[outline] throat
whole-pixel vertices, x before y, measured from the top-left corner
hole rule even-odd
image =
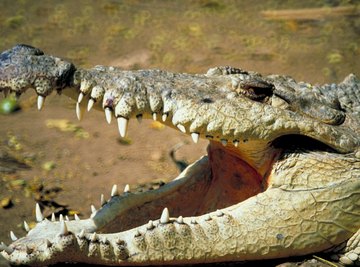
[[[273,161],[277,157],[277,153],[273,154],[269,157],[265,154],[267,160],[263,160],[261,168],[257,168],[243,159],[240,151],[236,148],[224,147],[221,143],[215,142],[210,142],[208,149],[208,154],[212,177],[209,189],[204,197],[203,203],[207,203],[206,208],[200,212],[204,212],[230,206],[243,201],[267,189],[267,176],[270,171]],[[212,202],[211,206],[208,205]]]

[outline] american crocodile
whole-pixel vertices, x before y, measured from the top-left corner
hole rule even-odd
[[[25,45],[18,45],[0,54],[0,90],[20,95],[29,88],[34,88],[38,96],[37,108],[42,110],[46,96],[55,90],[71,97],[76,101],[76,115],[81,118],[86,98],[88,111],[94,108],[104,111],[108,123],[115,117],[117,121],[120,135],[126,136],[129,118],[150,118],[190,135],[196,144],[201,137],[209,140],[208,154],[189,166],[175,179],[158,189],[141,193],[130,192],[128,185],[120,195],[116,184],[111,191],[111,199],[102,199],[102,208],[94,210],[90,218],[69,220],[43,218],[39,205],[35,205],[37,225],[31,230],[25,222],[26,236],[18,238],[11,232],[13,243],[9,245],[1,244],[2,255],[13,265],[47,265],[60,262],[76,262],[109,265],[145,265],[186,264],[243,261],[288,257],[331,251],[333,259],[345,264],[359,264],[360,240],[360,80],[351,74],[338,84],[313,85],[296,81],[290,77],[277,75],[263,76],[257,73],[229,67],[214,67],[205,74],[181,74],[158,70],[127,71],[115,67],[97,66],[91,69],[76,68],[73,64],[59,58],[45,54],[39,49]]]

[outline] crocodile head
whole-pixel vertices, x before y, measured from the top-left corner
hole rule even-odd
[[[360,105],[359,80],[352,74],[339,85],[314,86],[307,83],[298,83],[290,77],[274,75],[264,77],[257,73],[229,67],[212,68],[204,75],[179,74],[158,70],[125,71],[114,67],[98,66],[92,69],[76,69],[72,64],[29,46],[20,45],[0,54],[0,90],[14,92],[19,95],[29,88],[34,88],[38,96],[38,109],[43,107],[45,97],[54,89],[75,99],[77,117],[81,118],[86,97],[88,112],[94,107],[105,112],[106,120],[110,123],[115,116],[120,135],[125,136],[130,118],[147,118],[156,120],[191,136],[196,144],[201,137],[209,140],[208,154],[189,166],[174,180],[156,190],[132,194],[127,186],[121,195],[114,186],[109,199],[86,220],[52,221],[44,220],[37,205],[38,224],[26,235],[8,246],[3,245],[3,255],[13,263],[28,264],[47,264],[57,262],[74,261],[114,265],[217,262],[272,258],[307,254],[325,250],[345,241],[360,227],[359,212],[360,175],[359,146],[359,117]]]

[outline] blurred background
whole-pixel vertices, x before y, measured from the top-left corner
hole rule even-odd
[[[275,73],[293,76],[296,80],[314,83],[325,83],[339,82],[350,72],[360,75],[360,2],[355,0],[325,0],[319,1],[305,0],[269,1],[251,0],[235,1],[200,0],[194,1],[172,0],[123,1],[67,0],[59,1],[41,0],[0,0],[0,51],[6,50],[18,43],[24,43],[41,48],[44,52],[72,61],[76,66],[89,67],[99,64],[119,66],[127,69],[158,68],[176,72],[205,73],[208,68],[221,65],[229,65],[268,74]],[[0,97],[0,209],[0,241],[9,242],[9,230],[13,230],[18,236],[24,235],[21,221],[26,220],[33,226],[35,201],[40,203],[47,217],[53,212],[71,217],[77,212],[82,218],[90,215],[90,204],[100,207],[100,193],[108,199],[112,184],[117,184],[121,187],[128,183],[130,187],[143,188],[138,184],[146,184],[146,188],[155,188],[175,177],[180,171],[169,154],[176,148],[177,161],[192,162],[206,153],[206,140],[194,145],[189,137],[155,122],[130,122],[128,137],[120,140],[115,122],[108,127],[101,112],[92,111],[80,122],[76,120],[74,103],[56,95],[47,97],[42,113],[36,110],[36,98],[34,92],[28,92],[17,102],[12,98]]]
[[[350,72],[359,69],[359,51],[360,25],[358,1],[342,0],[333,0],[313,1],[309,0],[265,1],[256,0],[228,1],[207,0],[187,1],[150,0],[146,1],[100,1],[92,0],[65,1],[1,0],[0,5],[0,49],[4,50],[20,42],[40,47],[46,51],[66,58],[82,66],[91,66],[95,64],[107,64],[124,65],[131,68],[153,67],[185,72],[204,72],[211,66],[224,64],[238,66],[263,72],[279,72],[315,82],[337,81]],[[132,61],[124,63],[129,57]]]

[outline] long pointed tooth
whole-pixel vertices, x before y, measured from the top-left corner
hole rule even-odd
[[[38,95],[37,100],[37,106],[38,110],[41,110],[43,107],[45,98],[44,96]]]
[[[18,239],[12,230],[11,232],[10,230],[10,237],[12,241],[16,241]]]
[[[94,205],[91,205],[91,211],[92,213],[96,213],[97,210],[96,209]]]
[[[83,115],[82,108],[81,110],[80,104],[78,101],[76,104],[76,115],[78,120],[80,121],[82,119]]]
[[[60,222],[64,221],[64,218],[62,214],[59,215],[59,220]]]
[[[199,133],[194,133],[196,132],[192,133],[191,132],[192,141],[193,139],[194,143],[198,143],[199,137]]]
[[[129,184],[126,184],[124,188],[124,193],[129,193],[130,192],[130,188]]]
[[[129,120],[123,117],[118,117],[117,119],[119,132],[121,137],[125,137],[127,132],[128,121]]]
[[[167,118],[168,114],[166,113],[165,112],[162,116],[162,121],[165,122]]]
[[[54,222],[56,221],[56,218],[54,213],[52,213],[51,217],[51,221]]]
[[[90,98],[88,102],[87,109],[87,111],[90,111],[92,108],[95,102],[94,99]]]
[[[95,242],[96,242],[98,238],[97,239],[97,235],[95,231],[90,237],[90,241]]]
[[[186,133],[186,129],[182,124],[178,124],[177,127],[181,132]]]
[[[0,252],[3,251],[4,251],[8,254],[10,255],[14,250],[15,249],[11,248],[3,243],[4,242],[1,242],[0,247]]]
[[[83,228],[78,236],[80,239],[84,238],[85,236],[85,231]]]
[[[74,214],[74,218],[76,221],[80,221],[80,219],[78,215],[76,214]]]
[[[136,116],[136,118],[138,122],[139,123],[143,122],[142,121],[143,116],[144,115],[140,114]]]
[[[112,116],[112,112],[110,108],[105,108],[105,114],[106,120],[108,123],[109,125],[111,122]]]
[[[67,226],[65,222],[66,221],[60,221],[60,235],[67,235],[69,233],[68,230]]]
[[[116,184],[114,184],[111,191],[111,197],[113,197],[119,195],[118,189]]]
[[[104,196],[105,195],[101,194],[100,201],[101,206],[105,205],[106,203],[105,198],[104,200]]]
[[[24,224],[24,228],[27,233],[28,232],[30,231],[30,228],[27,222],[25,220],[23,226]]]
[[[77,102],[80,103],[81,103],[82,99],[83,101],[84,94],[81,92],[80,91]]]
[[[238,147],[239,145],[239,141],[238,140],[234,140],[233,142],[235,147]]]
[[[169,223],[169,213],[168,208],[164,208],[164,209],[160,218],[160,222],[161,224],[165,224]]]
[[[227,144],[227,140],[226,139],[222,139],[220,140],[223,146],[226,146]]]
[[[37,222],[41,222],[44,218],[39,205],[40,204],[36,203],[35,210],[36,220]]]
[[[69,217],[66,215],[65,216],[65,221],[70,221]]]
[[[155,121],[157,120],[157,113],[155,112],[153,113],[152,114],[154,122]]]

